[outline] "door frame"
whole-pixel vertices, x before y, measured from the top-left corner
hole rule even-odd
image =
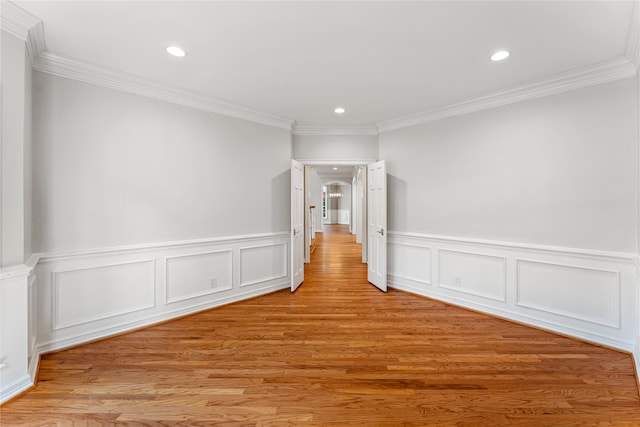
[[[366,165],[377,162],[379,159],[363,159],[345,160],[347,159],[331,160],[303,159],[293,159],[303,164],[304,167],[311,166],[364,166],[365,169],[363,174],[365,178],[363,182],[366,187]],[[367,263],[367,235],[366,231],[362,233],[363,237],[362,246],[363,253],[362,262]],[[305,249],[311,242],[307,241],[310,231],[308,222],[305,214],[304,235],[305,240],[304,243]],[[305,178],[304,189],[305,198],[304,207],[304,211],[305,213],[309,211],[310,202],[307,197],[308,191],[307,187],[308,183]],[[365,197],[364,203],[365,209],[364,217],[363,218],[365,228],[366,226],[366,211],[367,202],[366,197],[367,191],[364,191]]]

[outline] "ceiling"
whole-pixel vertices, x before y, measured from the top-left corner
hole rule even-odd
[[[140,1],[15,1],[17,5],[43,21],[47,52],[92,66],[125,73],[152,82],[245,107],[310,126],[366,126],[424,112],[575,69],[623,57],[632,26],[633,1],[533,1],[364,2],[302,1],[298,2]],[[188,51],[182,60],[168,55],[164,48],[175,43]],[[511,50],[511,57],[497,64],[488,59],[497,49]],[[346,113],[340,116],[332,112],[335,106],[344,106]]]
[[[329,182],[338,182],[349,183],[351,182],[351,178],[354,174],[356,165],[343,164],[337,165],[314,165],[310,166],[324,181]]]

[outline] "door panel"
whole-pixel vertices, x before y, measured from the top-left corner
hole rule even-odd
[[[291,292],[295,291],[304,279],[304,164],[291,159],[291,250]]]
[[[368,165],[367,170],[368,198],[367,221],[368,227],[367,238],[368,252],[368,281],[383,291],[387,292],[387,199],[386,168],[385,161],[380,161]]]

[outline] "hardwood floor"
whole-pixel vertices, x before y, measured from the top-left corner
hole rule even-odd
[[[287,290],[215,309],[164,324],[42,357],[38,386],[0,408],[1,426],[36,425],[227,426],[306,426],[339,425],[396,426],[406,425],[505,426],[640,425],[640,403],[631,356],[391,289],[386,295],[366,282],[366,267],[360,263],[360,248],[341,226],[331,226],[320,236],[304,283],[294,295]]]

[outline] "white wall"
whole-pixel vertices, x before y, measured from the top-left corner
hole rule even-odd
[[[638,132],[637,82],[634,78],[611,83],[381,134],[380,139],[380,158],[387,160],[389,179],[389,228],[396,231],[479,238],[577,248],[627,252],[637,252],[638,218]]]
[[[387,160],[389,191],[389,278],[390,286],[621,349],[638,352],[639,273],[637,265],[638,243],[639,140],[638,81],[632,78],[380,134],[380,158]]]
[[[350,160],[369,160],[373,161],[378,159],[378,137],[374,135],[294,135],[293,152],[293,158],[301,160],[333,160],[337,161]]]
[[[41,252],[107,247],[111,246],[285,231],[289,229],[289,185],[290,133],[286,131],[45,74],[35,72],[34,146],[34,249]]]
[[[340,192],[344,195],[341,197],[328,197],[328,218],[323,223],[330,224],[350,224],[351,212],[351,184],[340,184],[324,182],[327,187],[327,194]],[[329,182],[333,181],[331,178]]]

